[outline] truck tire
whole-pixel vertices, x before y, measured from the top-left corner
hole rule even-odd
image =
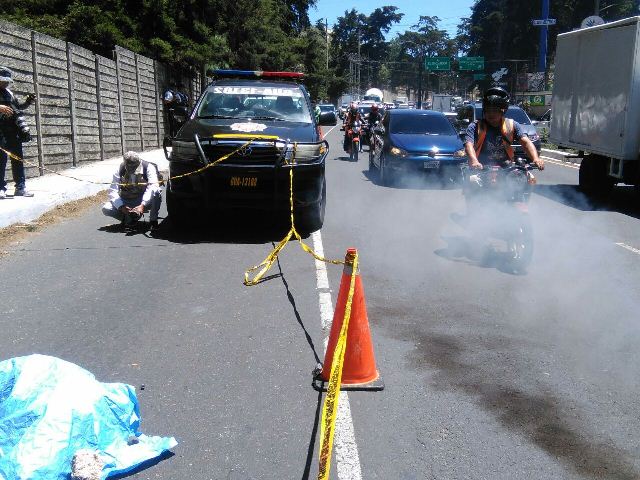
[[[326,205],[326,179],[322,186],[322,196],[320,202],[316,205],[303,213],[298,219],[296,227],[301,236],[306,236],[322,228],[324,221]]]
[[[603,198],[609,195],[616,181],[608,176],[607,165],[607,158],[599,155],[587,155],[582,158],[579,173],[579,185],[581,190],[589,196],[596,198]]]
[[[191,219],[189,209],[184,205],[182,201],[171,192],[171,185],[169,183],[166,189],[166,198],[168,215],[172,229],[181,229],[189,226]]]

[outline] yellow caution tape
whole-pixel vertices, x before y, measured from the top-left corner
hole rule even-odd
[[[250,268],[245,273],[245,279],[243,283],[247,286],[253,286],[259,283],[265,274],[272,266],[276,260],[280,252],[286,245],[292,237],[295,237],[304,251],[310,254],[316,259],[323,262],[334,264],[344,264],[344,261],[338,260],[329,260],[317,254],[312,248],[305,244],[295,227],[293,201],[293,168],[289,168],[290,186],[290,216],[291,228],[287,234],[261,263]],[[286,164],[291,166],[295,164],[295,155],[298,143],[294,143],[294,147],[292,157],[290,161],[286,161]],[[249,279],[250,273],[260,269],[253,279]]]
[[[355,280],[358,269],[358,255],[356,252],[352,258],[352,269],[349,289],[343,321],[338,339],[336,344],[332,361],[327,392],[322,412],[320,436],[318,480],[325,480],[329,478],[336,419],[338,410],[342,373],[347,340],[347,336],[355,285]],[[347,262],[348,266],[350,258]]]
[[[45,171],[62,177],[97,185],[111,185],[113,182],[99,182],[77,177],[67,174],[63,174],[43,166],[42,168],[37,164],[26,160],[1,147],[0,150],[4,152],[11,158],[30,166],[41,168]],[[164,181],[174,180],[196,174],[208,169],[225,160],[249,146],[254,140],[253,136],[249,136],[252,137],[246,141],[242,146],[199,169],[183,174],[170,177]],[[136,182],[132,183],[117,183],[116,185],[120,187],[140,186],[144,186],[148,185],[148,182]],[[247,139],[247,134],[241,137]]]

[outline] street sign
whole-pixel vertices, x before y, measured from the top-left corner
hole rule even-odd
[[[545,101],[545,95],[529,95],[529,104],[532,106],[543,106],[546,104]]]
[[[450,71],[450,57],[430,57],[425,59],[425,69],[428,71]]]
[[[480,71],[484,70],[484,57],[458,57],[459,65],[459,69],[461,70],[476,71]]]
[[[476,80],[484,80],[486,78],[486,74],[482,73],[480,74],[473,74],[473,79]]]
[[[532,20],[532,24],[535,26],[555,25],[556,23],[556,19],[548,18],[546,19],[536,19]]]

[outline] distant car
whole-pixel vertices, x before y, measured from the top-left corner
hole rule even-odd
[[[402,176],[409,177],[421,176],[425,174],[439,174],[442,181],[448,182],[460,178],[460,165],[467,161],[463,143],[450,121],[440,112],[428,110],[402,109],[394,109],[386,112],[382,122],[382,126],[377,128],[378,139],[369,157],[369,171],[377,171],[382,185],[390,185],[396,179]]]
[[[504,117],[513,119],[521,125],[523,130],[535,146],[539,154],[541,150],[542,141],[539,133],[524,110],[516,106],[509,106],[509,107]],[[474,104],[466,105],[459,108],[457,114],[459,133],[462,134],[471,122],[475,121],[482,118],[482,105],[479,101]],[[516,156],[525,157],[525,153],[523,148],[519,142],[513,144],[514,151]]]
[[[548,109],[543,115],[538,118],[538,120],[533,120],[532,123],[535,127],[539,135],[544,139],[548,137],[550,129],[551,117],[551,109]]]
[[[336,125],[338,121],[338,115],[336,111],[335,106],[331,104],[321,104],[317,106],[320,108],[320,123],[324,125]]]
[[[397,109],[410,109],[409,104],[405,103],[398,103],[396,106]]]

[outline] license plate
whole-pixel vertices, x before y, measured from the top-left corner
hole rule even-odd
[[[434,160],[430,161],[425,161],[424,164],[424,168],[426,169],[430,169],[439,168],[440,164],[440,161],[438,160]]]
[[[257,177],[242,177],[234,176],[230,178],[230,187],[247,187],[249,188],[257,186]]]

